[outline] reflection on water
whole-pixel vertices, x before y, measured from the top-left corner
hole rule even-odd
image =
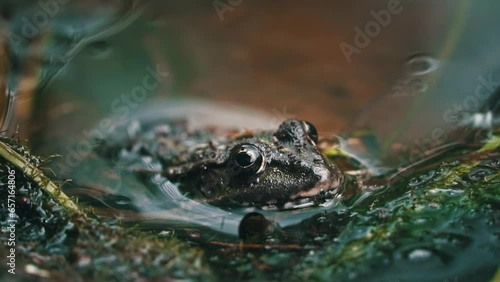
[[[65,174],[72,178],[72,183],[66,190],[68,194],[77,196],[81,202],[96,207],[99,214],[111,217],[117,217],[131,225],[138,224],[143,228],[152,229],[161,232],[180,224],[184,227],[204,227],[210,230],[232,236],[233,240],[238,240],[238,228],[243,217],[252,212],[258,212],[282,228],[294,225],[320,212],[332,211],[343,208],[332,198],[321,203],[320,208],[308,209],[303,207],[316,205],[310,202],[285,205],[285,210],[278,210],[270,205],[260,208],[251,207],[243,208],[223,208],[190,199],[180,192],[177,185],[162,175],[170,168],[168,163],[190,165],[196,162],[188,160],[202,153],[206,146],[222,146],[227,140],[227,130],[240,129],[242,124],[246,124],[246,130],[268,126],[269,119],[255,117],[260,112],[241,107],[227,105],[223,108],[216,104],[193,102],[187,103],[178,103],[175,108],[188,118],[189,122],[175,120],[175,110],[168,111],[172,106],[163,106],[154,111],[155,106],[148,107],[146,112],[136,114],[136,119],[126,120],[116,117],[110,131],[96,134],[86,142],[97,144],[94,154],[81,154],[82,159],[77,166],[72,167],[71,159],[55,160],[54,168],[60,172],[66,169]],[[207,113],[211,116],[212,122],[224,119],[226,124],[221,121],[213,134],[213,128],[207,128]],[[231,135],[250,134],[243,131],[231,133]],[[164,160],[165,155],[174,160]],[[205,187],[195,187],[197,191]],[[95,128],[89,131],[94,132]]]
[[[34,111],[32,108],[37,99],[35,95],[44,89],[47,84],[88,44],[110,36],[121,31],[135,20],[142,11],[135,0],[123,0],[125,1],[106,2],[105,6],[94,7],[92,3],[74,3],[51,1],[44,3],[40,2],[33,6],[27,1],[21,1],[14,3],[6,3],[2,4],[3,14],[2,22],[6,21],[5,28],[2,23],[2,47],[7,49],[2,52],[2,57],[9,60],[2,60],[2,67],[8,68],[2,73],[2,77],[7,80],[8,87],[2,84],[2,89],[8,89],[7,95],[8,103],[3,102],[6,116],[2,123],[3,130],[15,128],[19,124],[24,124],[29,122]],[[24,135],[28,129],[22,128],[20,133]]]
[[[169,167],[161,158],[166,154],[174,159],[179,158],[177,150],[182,151],[186,145],[192,147],[188,151],[196,152],[210,144],[216,147],[226,137],[223,124],[218,129],[219,136],[213,134],[212,129],[200,123],[194,131],[189,124],[175,122],[174,116],[167,117],[163,110],[170,108],[166,105],[155,111],[153,106],[132,120],[115,119],[110,133],[88,141],[96,143],[96,153],[87,154],[77,166],[67,172],[73,183],[66,188],[67,193],[78,197],[81,203],[95,207],[97,214],[106,217],[117,217],[126,224],[161,233],[174,230],[182,231],[187,228],[204,230],[199,240],[207,240],[216,234],[223,234],[229,242],[236,243],[241,237],[242,219],[249,214],[258,213],[282,230],[301,228],[317,221],[317,217],[325,216],[339,222],[348,222],[345,218],[355,210],[367,209],[368,204],[381,197],[398,201],[406,198],[399,193],[437,182],[449,176],[451,167],[443,167],[434,171],[442,162],[452,162],[457,165],[456,159],[464,158],[466,153],[482,147],[491,129],[483,131],[482,139],[470,144],[455,141],[436,147],[434,151],[428,151],[419,160],[413,160],[404,167],[378,167],[379,163],[364,158],[369,157],[350,145],[355,140],[362,141],[363,136],[321,145],[323,152],[335,162],[355,161],[350,169],[348,163],[340,166],[347,178],[342,189],[337,194],[323,202],[308,201],[290,205],[286,204],[280,208],[269,206],[239,208],[213,205],[208,201],[193,200],[180,192],[176,182],[163,176]],[[233,111],[203,104],[213,118],[218,115],[225,117],[234,116],[236,120],[247,110],[247,114],[258,113],[240,107]],[[196,124],[196,115],[188,115],[190,111],[202,109],[197,102],[177,105],[177,109],[184,104],[182,111]],[[489,175],[483,170],[472,170],[470,178],[478,179]],[[339,225],[330,225],[331,231],[324,230],[332,239],[336,236]],[[298,242],[296,237],[289,235],[286,240],[305,245],[308,239],[303,238]],[[55,168],[71,164],[65,159],[56,161]],[[157,138],[161,144],[166,141],[167,150],[157,146]],[[337,154],[338,147],[347,154]],[[205,115],[198,112],[199,118],[204,119]],[[168,150],[174,150],[173,154],[169,155]],[[194,188],[203,191],[203,186]],[[225,131],[232,128],[227,124]]]
[[[452,145],[449,149],[402,171],[367,177],[356,175],[347,183],[346,194],[328,205],[284,210],[260,208],[225,208],[195,201],[180,193],[176,185],[158,173],[147,174],[140,182],[143,186],[134,187],[139,173],[131,171],[121,177],[122,185],[114,185],[112,190],[105,187],[68,188],[68,192],[78,194],[82,203],[94,206],[97,214],[106,217],[117,218],[126,225],[151,231],[162,237],[176,236],[203,245],[211,262],[222,275],[254,275],[251,270],[234,269],[230,266],[251,266],[257,256],[260,260],[272,259],[269,277],[275,277],[290,268],[288,258],[305,257],[295,271],[314,268],[316,272],[307,275],[323,275],[322,270],[331,274],[331,267],[347,266],[347,270],[335,272],[338,277],[365,277],[365,267],[371,266],[372,274],[389,279],[400,277],[400,269],[406,269],[405,276],[410,281],[455,275],[466,277],[472,273],[475,277],[490,277],[498,262],[496,250],[498,224],[494,223],[495,209],[493,199],[498,192],[498,150],[480,153],[466,146],[457,151]],[[136,165],[151,172],[158,171],[162,165],[150,160],[144,159]],[[248,252],[238,255],[229,250],[246,248]],[[95,166],[96,160],[89,159],[87,166]],[[493,250],[485,252],[484,246],[491,246]]]
[[[488,153],[479,157],[473,152],[497,130],[498,94],[493,94],[497,86],[499,47],[496,19],[499,3],[492,1],[448,1],[413,1],[358,54],[347,63],[338,47],[341,42],[351,42],[358,26],[364,27],[373,20],[372,15],[386,6],[386,1],[372,1],[368,4],[327,1],[306,4],[256,1],[243,2],[222,17],[210,2],[204,3],[168,1],[142,6],[135,1],[104,1],[61,4],[55,12],[25,1],[9,2],[2,14],[4,43],[0,55],[3,127],[30,137],[31,146],[47,155],[58,153],[63,156],[53,163],[57,176],[74,179],[65,189],[104,217],[118,218],[127,225],[154,231],[163,236],[184,232],[188,240],[217,243],[261,242],[303,250],[326,250],[321,256],[311,255],[302,265],[335,265],[342,250],[356,257],[374,257],[387,264],[392,260],[397,270],[413,267],[409,276],[418,278],[425,265],[444,275],[464,265],[484,265],[490,272],[496,257],[479,253],[476,246],[492,244],[490,238],[495,237],[494,204],[488,197],[491,189],[478,196],[477,188],[497,182],[498,155]],[[312,121],[331,142],[344,127],[346,139],[322,148],[331,160],[345,163],[348,179],[340,196],[315,206],[308,202],[282,210],[267,208],[224,208],[193,200],[180,192],[174,181],[161,175],[162,163],[152,158],[133,159],[134,171],[94,154],[95,140],[104,137],[106,129],[127,123],[126,137],[141,135],[141,124],[156,119],[172,120],[180,116],[196,128],[274,129],[285,118],[298,118]],[[364,238],[385,240],[381,249],[368,245],[357,248],[355,240]],[[469,213],[487,218],[487,223],[463,215]],[[397,277],[395,271],[380,274],[390,279]],[[347,267],[351,279],[359,270]],[[325,262],[316,262],[316,257],[326,257]],[[113,141],[121,147],[122,136]],[[400,237],[408,239],[408,244],[398,242]],[[479,133],[470,137],[471,127]],[[188,97],[202,102],[185,102]],[[460,162],[474,162],[464,168]],[[400,232],[395,240],[391,232]],[[472,262],[467,257],[481,258]]]

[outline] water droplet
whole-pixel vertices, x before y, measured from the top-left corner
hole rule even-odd
[[[318,222],[323,223],[327,221],[327,218],[325,216],[321,216],[317,218]]]
[[[408,257],[407,258],[411,261],[417,262],[419,261],[423,261],[429,259],[432,255],[432,251],[425,249],[421,248],[419,249],[415,249],[408,253]]]
[[[158,236],[161,237],[169,237],[173,235],[174,233],[173,231],[169,230],[161,230],[163,231],[159,232]]]
[[[417,54],[412,56],[408,59],[408,60],[406,64],[408,71],[412,74],[418,76],[428,74],[436,70],[439,66],[439,61],[428,55],[424,54]]]

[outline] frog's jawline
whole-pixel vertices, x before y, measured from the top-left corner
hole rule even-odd
[[[328,192],[331,194],[337,194],[338,190],[343,182],[343,175],[340,173],[335,173],[334,177],[333,175],[325,176],[327,178],[308,190],[302,191],[291,196],[292,199],[307,198],[318,196],[322,191]]]
[[[326,192],[330,195],[338,194],[341,187],[344,182],[345,184],[343,173],[339,170],[337,166],[324,158],[325,163],[327,168],[320,170],[316,170],[316,174],[320,176],[320,180],[312,187],[306,190],[304,190],[292,195],[290,198],[296,200],[294,199],[309,198],[319,196],[322,192]]]
[[[281,206],[286,204],[287,202],[291,202],[303,199],[312,199],[315,197],[319,196],[321,192],[326,192],[325,198],[331,199],[339,195],[339,192],[342,188],[344,182],[344,175],[334,167],[330,173],[324,175],[325,179],[321,181],[312,187],[307,190],[302,191],[292,195],[288,196],[288,201],[284,201],[274,202],[271,200],[262,202],[258,204],[252,202],[252,206],[262,206],[273,205],[277,204]],[[210,204],[225,205],[232,206],[235,204],[238,206],[245,207],[249,205],[244,204],[244,201],[236,201],[232,195],[225,195],[211,198],[206,198],[203,202]]]
[[[323,168],[318,168],[314,173],[321,178],[314,183],[315,184],[305,186],[300,190],[293,193],[288,193],[280,194],[279,189],[274,192],[275,194],[271,193],[256,202],[250,200],[250,204],[255,206],[268,205],[283,205],[289,202],[299,201],[303,199],[311,199],[312,202],[335,198],[341,194],[343,185],[345,182],[344,175],[336,165],[324,158],[326,166]],[[217,196],[206,200],[206,203],[227,205],[248,206],[247,202],[251,197],[246,198],[241,195],[231,193],[224,195]],[[241,193],[236,191],[233,193]]]

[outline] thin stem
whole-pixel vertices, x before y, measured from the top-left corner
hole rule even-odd
[[[43,174],[43,172],[33,165],[27,160],[20,155],[6,144],[0,141],[0,156],[8,161],[36,183],[45,191],[54,198],[68,211],[80,214],[86,216],[71,199],[59,189],[59,187]]]

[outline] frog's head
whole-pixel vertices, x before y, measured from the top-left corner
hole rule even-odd
[[[326,192],[332,194],[336,193],[343,181],[343,176],[336,166],[323,156],[317,149],[318,136],[315,127],[310,123],[294,119],[290,119],[283,122],[275,132],[264,132],[243,136],[231,141],[225,146],[216,150],[215,157],[208,161],[201,162],[179,178],[180,189],[191,193],[203,195],[210,202],[228,205],[254,205],[259,206],[271,204],[279,205],[304,198],[311,198]]]

